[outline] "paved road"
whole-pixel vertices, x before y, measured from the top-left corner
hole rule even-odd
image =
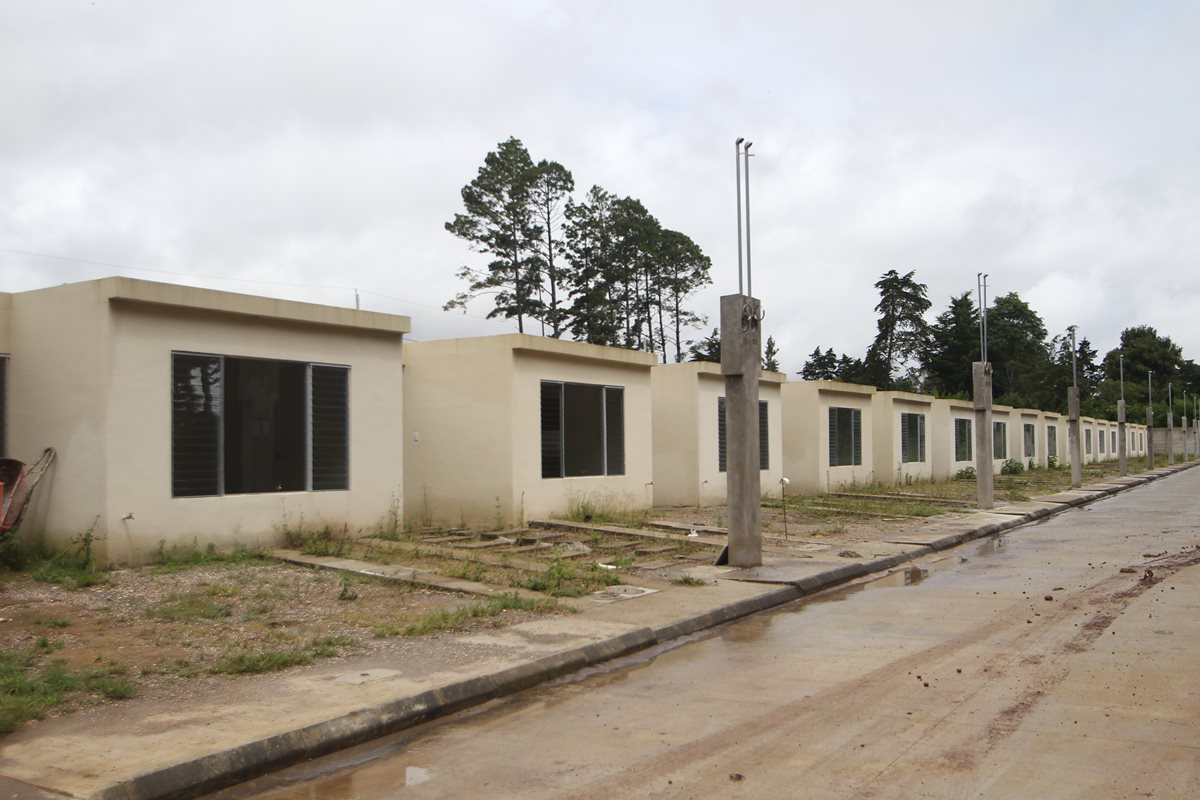
[[[1200,469],[1192,470],[996,539],[973,542],[940,559],[718,629],[685,644],[548,687],[226,791],[223,798],[597,798],[634,797],[993,798],[1200,797]]]

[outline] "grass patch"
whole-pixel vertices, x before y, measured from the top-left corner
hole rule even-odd
[[[311,664],[315,659],[337,656],[342,649],[352,647],[357,643],[352,638],[341,636],[325,636],[313,638],[303,648],[270,650],[261,652],[243,651],[227,652],[208,669],[209,673],[231,675],[254,674],[274,671]]]
[[[160,540],[153,572],[167,574],[203,566],[218,565],[235,565],[268,561],[270,558],[265,549],[258,547],[237,546],[231,551],[226,552],[218,551],[215,545],[211,543],[201,549],[195,541],[185,545],[175,545],[168,548],[164,540]]]
[[[514,594],[506,594],[483,602],[478,602],[452,609],[442,609],[428,613],[409,623],[399,622],[376,626],[375,633],[376,637],[403,636],[421,636],[439,632],[457,630],[480,618],[493,618],[508,610],[533,611],[564,608],[552,601],[543,599],[527,599]]]
[[[33,620],[33,624],[56,629],[70,627],[72,623],[68,620],[60,618],[39,618]]]
[[[578,522],[602,524],[610,524],[634,528],[643,528],[650,517],[652,508],[630,508],[620,501],[609,496],[578,495],[569,498],[566,519]]]
[[[219,604],[206,593],[193,592],[186,594],[172,594],[152,608],[149,613],[152,618],[168,621],[183,622],[201,619],[212,620],[230,616],[233,610],[227,605]]]
[[[554,559],[547,567],[544,573],[528,574],[522,584],[523,588],[548,594],[555,597],[577,597],[610,586],[620,584],[621,580],[613,571],[600,568],[596,563],[588,563],[581,565],[566,560]]]
[[[349,527],[344,525],[340,529],[328,524],[317,530],[305,531],[302,526],[296,529],[285,528],[284,533],[287,544],[307,555],[339,557],[345,555],[352,542],[349,531]]]
[[[118,666],[87,670],[69,670],[59,662],[45,661],[44,656],[56,647],[46,648],[40,638],[38,644],[29,648],[0,651],[0,735],[11,733],[27,720],[42,719],[50,710],[68,705],[81,697],[89,696],[110,699],[126,699],[136,694],[137,684],[124,676],[124,670]]]
[[[696,577],[689,574],[685,574],[671,581],[672,585],[696,587],[708,585],[708,582],[702,579]]]

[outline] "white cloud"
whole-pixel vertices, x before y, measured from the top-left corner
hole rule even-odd
[[[535,158],[557,159],[573,171],[580,193],[593,184],[642,199],[664,224],[691,235],[714,259],[716,285],[698,297],[699,309],[716,319],[716,297],[736,287],[731,141],[740,134],[753,138],[754,281],[791,372],[817,344],[860,355],[874,334],[875,281],[886,269],[916,270],[938,311],[987,271],[996,295],[1016,290],[1040,312],[1052,332],[1074,323],[1103,351],[1126,325],[1152,323],[1194,356],[1200,349],[1196,274],[1200,112],[1194,103],[1200,9],[1190,4],[1085,4],[1069,2],[761,3],[751,8],[724,3],[548,2],[402,4],[378,2],[0,2],[6,23],[0,30],[0,100],[7,113],[0,137],[0,256],[4,290],[16,290],[109,274],[115,268],[11,253],[18,250],[166,271],[129,274],[350,305],[356,287],[365,306],[412,314],[417,338],[507,330],[505,322],[485,322],[482,300],[467,317],[434,311],[460,288],[453,272],[472,255],[443,229],[487,151],[511,134],[523,139]]]

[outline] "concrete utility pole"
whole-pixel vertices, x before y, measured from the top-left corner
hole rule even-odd
[[[1077,379],[1075,326],[1070,326],[1072,361],[1072,385],[1068,390],[1068,436],[1069,454],[1071,462],[1071,488],[1080,488],[1082,484],[1082,454],[1080,444],[1080,400]]]
[[[975,440],[975,461],[978,507],[982,509],[992,508],[994,504],[994,489],[992,427],[992,368],[987,359],[987,325],[986,274],[977,273],[977,288],[980,305],[980,329],[981,361],[973,363],[973,393]]]
[[[1175,451],[1173,439],[1173,420],[1174,414],[1172,389],[1174,384],[1168,383],[1168,412],[1166,429],[1167,433],[1167,443],[1168,465],[1173,465],[1175,462]]]
[[[1182,420],[1182,461],[1189,461],[1188,432],[1188,421],[1186,395],[1186,388],[1183,388],[1183,400],[1182,405],[1183,409]]]
[[[754,567],[762,564],[760,460],[759,445],[759,381],[761,369],[761,322],[763,314],[760,302],[749,294],[752,286],[749,233],[749,143],[738,137],[735,143],[735,156],[738,203],[738,294],[721,297],[721,369],[725,379],[727,447],[728,564],[739,567]],[[746,214],[746,264],[745,285],[747,293],[743,294],[742,251],[742,224],[743,160],[745,171]]]
[[[1152,403],[1152,371],[1148,369],[1148,395],[1146,419],[1146,425],[1148,469],[1155,469],[1155,453],[1153,431],[1153,425],[1154,417]]]
[[[1121,394],[1117,409],[1119,474],[1123,477],[1128,475],[1127,454],[1126,411],[1126,404],[1124,394],[1123,361],[1123,354],[1119,354],[1119,358]]]

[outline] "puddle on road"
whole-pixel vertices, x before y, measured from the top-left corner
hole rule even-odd
[[[981,557],[1003,553],[1007,550],[1009,543],[1009,538],[1006,536],[992,536],[979,543],[976,549],[976,555]]]

